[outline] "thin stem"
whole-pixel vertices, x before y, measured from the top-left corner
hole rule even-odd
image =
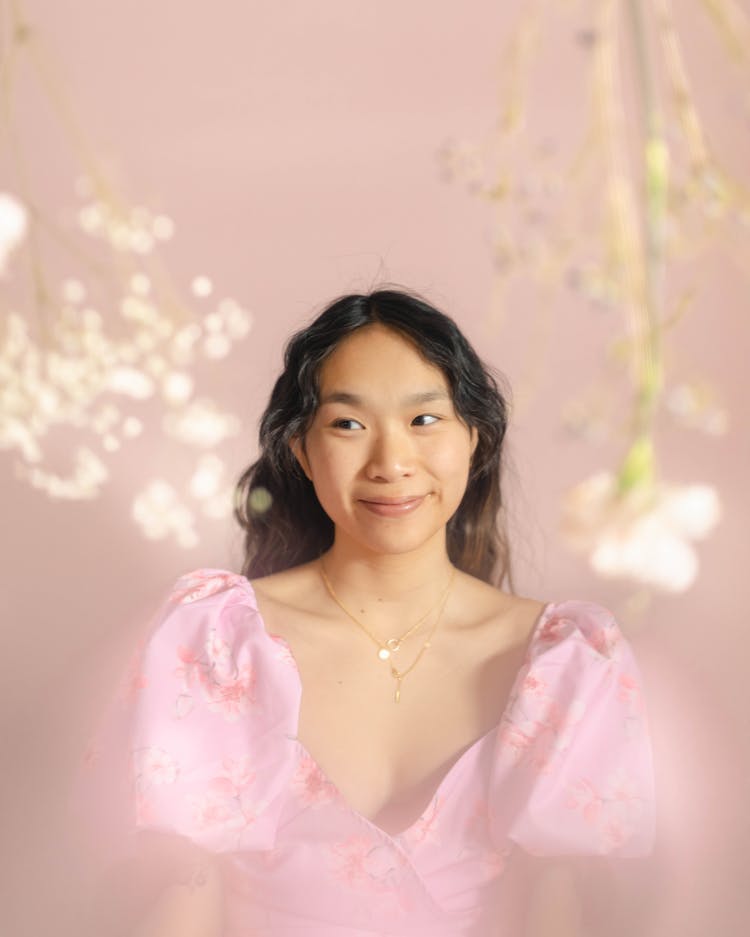
[[[630,21],[635,51],[636,79],[641,101],[643,127],[642,156],[644,161],[645,179],[644,209],[642,217],[644,244],[644,293],[641,311],[645,318],[644,328],[639,331],[642,344],[642,369],[637,403],[636,426],[639,436],[651,434],[658,399],[663,385],[663,371],[660,323],[663,301],[665,263],[664,248],[664,222],[666,206],[668,149],[663,138],[661,117],[655,92],[652,65],[649,52],[641,0],[629,0]]]
[[[27,239],[28,245],[29,269],[32,286],[34,304],[42,334],[47,338],[48,330],[46,312],[50,302],[50,293],[46,283],[39,240],[38,215],[32,204],[30,183],[22,149],[13,126],[12,87],[15,65],[21,50],[25,48],[29,40],[29,27],[22,17],[15,3],[9,5],[9,46],[7,60],[3,69],[0,84],[0,108],[7,137],[11,162],[16,176],[19,193],[28,212],[29,226]]]

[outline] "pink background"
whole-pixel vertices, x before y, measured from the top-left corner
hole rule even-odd
[[[54,52],[92,143],[133,200],[172,215],[178,230],[164,257],[182,285],[201,272],[253,311],[255,328],[229,359],[202,366],[203,389],[243,418],[244,432],[222,450],[236,475],[254,457],[256,424],[279,366],[283,339],[333,296],[388,281],[420,290],[459,321],[480,352],[518,388],[538,354],[541,378],[534,397],[520,409],[509,438],[518,478],[507,487],[513,505],[519,592],[542,599],[589,597],[620,613],[631,589],[595,578],[581,558],[566,551],[557,532],[559,500],[566,489],[621,456],[621,444],[587,445],[568,436],[560,422],[561,403],[581,389],[620,320],[561,290],[548,295],[527,281],[513,285],[502,330],[487,324],[493,273],[490,251],[491,214],[487,206],[441,179],[436,153],[447,138],[479,139],[496,116],[498,62],[522,3],[444,3],[343,0],[194,4],[132,0],[127,4],[33,0],[26,9]],[[621,622],[635,645],[647,680],[662,789],[662,836],[654,859],[620,873],[623,906],[647,903],[650,934],[746,933],[747,803],[747,546],[749,438],[745,428],[749,327],[746,280],[720,244],[697,262],[670,268],[670,291],[694,281],[697,299],[668,340],[668,381],[701,376],[716,383],[730,414],[730,433],[717,438],[679,428],[662,415],[658,438],[661,470],[671,482],[712,482],[722,497],[725,515],[713,536],[702,547],[698,583],[685,594],[656,596],[641,620]],[[143,540],[128,516],[136,481],[180,470],[180,452],[153,430],[113,458],[113,480],[99,500],[87,503],[52,502],[18,481],[7,453],[0,463],[3,504],[3,781],[3,906],[11,934],[42,934],[52,908],[58,934],[74,916],[76,871],[66,844],[65,793],[95,705],[102,700],[129,640],[178,574],[201,565],[238,567],[241,543],[231,521],[203,526],[201,546],[189,551]],[[716,152],[746,181],[749,155],[748,72],[732,69],[699,4],[680,4],[678,19],[694,89]],[[581,130],[581,85],[587,54],[575,32],[592,24],[588,2],[572,17],[553,17],[532,82],[533,134],[564,149]],[[35,84],[26,76],[18,86],[17,114],[30,148],[30,168],[45,209],[64,221],[74,199],[75,166]],[[549,340],[530,350],[532,311],[552,303]]]

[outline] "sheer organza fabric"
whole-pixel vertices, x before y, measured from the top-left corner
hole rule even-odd
[[[157,617],[89,754],[90,809],[107,802],[104,841],[125,852],[139,830],[169,833],[219,856],[226,897],[226,937],[311,937],[387,935],[391,937],[503,937],[495,922],[503,920],[503,881],[519,849],[536,856],[642,856],[650,853],[655,830],[652,755],[637,663],[609,610],[581,599],[548,603],[537,621],[506,706],[494,728],[463,751],[442,780],[421,817],[397,835],[391,835],[351,808],[297,737],[302,682],[289,645],[266,630],[249,580],[226,570],[201,569],[180,578]]]

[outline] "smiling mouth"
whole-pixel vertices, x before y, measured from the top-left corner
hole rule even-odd
[[[427,495],[420,496],[416,496],[397,498],[391,498],[381,497],[375,500],[360,499],[360,503],[368,510],[381,516],[401,516],[409,513],[419,507]]]

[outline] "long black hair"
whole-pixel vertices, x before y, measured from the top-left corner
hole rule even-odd
[[[244,576],[255,578],[304,563],[322,555],[333,544],[334,528],[291,450],[290,441],[295,437],[304,438],[319,406],[319,375],[322,364],[343,339],[362,327],[378,323],[403,335],[428,362],[442,369],[451,389],[454,407],[461,421],[477,430],[478,441],[471,462],[466,491],[459,506],[447,524],[447,547],[450,560],[460,569],[486,581],[513,585],[501,487],[503,445],[509,409],[496,381],[452,319],[415,294],[393,289],[382,289],[366,294],[344,295],[333,302],[306,327],[294,334],[286,345],[283,368],[259,425],[260,457],[242,473],[235,490],[235,516],[245,532]]]

